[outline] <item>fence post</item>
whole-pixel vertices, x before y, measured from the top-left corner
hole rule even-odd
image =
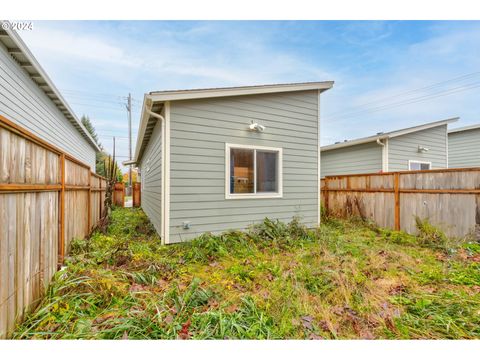
[[[328,187],[329,178],[327,177],[325,177],[324,181],[324,185],[325,203],[325,215],[328,216],[329,214],[329,194],[328,190],[329,186]]]
[[[65,155],[63,152],[60,156],[60,177],[61,183],[59,211],[59,220],[60,224],[59,235],[59,254],[58,263],[59,265],[63,263],[65,252],[65,218],[64,220],[65,214]]]
[[[400,202],[399,181],[399,173],[395,171],[394,176],[394,187],[395,207],[395,230],[399,231],[400,229]]]
[[[102,187],[102,183],[103,179],[99,179],[99,189],[100,187],[99,196],[99,219],[97,219],[97,223],[101,220],[102,216],[102,196],[103,192]]]
[[[91,227],[91,203],[92,189],[91,182],[92,174],[90,170],[88,172],[88,198],[87,202],[88,206],[87,215],[88,219],[87,220],[87,231],[86,235],[87,237],[90,233]]]

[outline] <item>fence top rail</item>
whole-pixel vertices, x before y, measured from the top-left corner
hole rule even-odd
[[[72,156],[68,154],[65,154],[65,159],[68,160],[73,163],[90,171],[91,171],[91,167],[88,165],[84,163],[79,160],[78,160]]]
[[[1,115],[0,116],[0,127],[2,127],[42,147],[60,156],[65,154],[65,158],[74,163],[87,169],[91,170],[90,166],[76,159],[76,158],[57,147],[49,143],[27,130],[14,123]]]
[[[19,126],[11,121],[0,115],[0,126],[30,141],[58,155],[65,153],[63,151],[40,138],[35,135],[29,131]]]
[[[325,176],[320,180],[338,180],[346,178],[356,177],[375,176],[392,176],[396,174],[402,175],[417,174],[441,173],[443,172],[447,173],[454,172],[463,172],[480,171],[480,167],[473,167],[469,168],[449,168],[443,169],[421,170],[411,170],[391,172],[367,173],[354,174],[334,175]]]
[[[107,180],[106,178],[91,171],[91,175],[99,179],[107,181],[105,180]]]

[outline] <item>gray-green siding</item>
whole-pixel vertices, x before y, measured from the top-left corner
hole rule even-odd
[[[444,125],[392,138],[388,140],[388,158],[389,162],[388,171],[404,171],[408,170],[408,161],[413,160],[432,162],[432,169],[447,168],[447,125]],[[426,152],[422,153],[418,152],[418,145],[430,149]]]
[[[318,222],[318,91],[307,91],[281,94],[269,94],[208,99],[177,101],[171,103],[170,190],[170,242],[179,242],[188,240],[205,232],[217,233],[231,229],[244,229],[253,223],[260,222],[266,217],[288,221],[297,215],[305,224],[313,225]],[[263,199],[225,199],[225,143],[276,147],[283,148],[283,198]],[[247,130],[251,119],[267,127],[263,133],[254,133]],[[192,223],[190,230],[184,230],[181,225],[183,221]]]
[[[480,167],[480,128],[468,130],[448,134],[448,138],[449,142],[448,146],[449,160],[449,168],[478,167]]]
[[[358,174],[363,173],[371,173],[380,172],[382,169],[382,147],[374,142],[362,144],[321,152],[321,177],[333,175]]]
[[[12,58],[7,52],[4,46],[0,43],[0,114],[9,120],[23,127],[49,143],[56,146],[81,161],[91,166],[92,170],[95,171],[95,150],[46,95],[33,81],[28,75]]]
[[[162,152],[161,129],[161,121],[157,121],[148,144],[145,150],[139,165],[141,172],[142,191],[141,202],[141,207],[150,219],[158,233],[161,234],[161,227],[162,205],[161,199],[162,185],[161,168],[162,170]]]

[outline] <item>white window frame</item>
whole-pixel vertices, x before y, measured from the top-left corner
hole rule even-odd
[[[279,198],[283,198],[283,149],[281,148],[252,145],[248,145],[225,143],[225,199],[256,199]],[[230,156],[232,148],[237,149],[245,149],[254,150],[254,180],[253,178],[254,186],[254,193],[248,193],[230,194],[230,166],[231,160]],[[260,150],[276,152],[278,153],[277,175],[278,185],[278,192],[256,192],[256,150]]]
[[[421,170],[412,170],[411,168],[411,164],[427,164],[429,165],[429,169],[427,170],[431,170],[432,168],[432,162],[419,160],[408,160],[408,170],[411,171],[423,171]]]

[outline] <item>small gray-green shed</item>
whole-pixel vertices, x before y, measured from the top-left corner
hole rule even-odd
[[[459,168],[480,167],[480,124],[479,124],[448,130],[448,142],[449,164],[449,168]]]
[[[428,123],[417,126],[384,133],[380,132],[375,135],[359,139],[341,142],[321,147],[321,172],[322,176],[385,172],[394,171],[421,170],[448,168],[448,145],[447,128],[449,124],[458,120],[458,117],[444,120]]]
[[[151,220],[165,244],[186,241],[206,232],[217,233],[232,229],[244,229],[267,218],[289,221],[294,217],[311,226],[318,225],[320,217],[320,170],[319,161],[320,145],[319,106],[320,94],[333,86],[333,82],[300,83],[221,88],[153,92],[145,94],[134,160],[139,169],[142,187],[142,207]]]

